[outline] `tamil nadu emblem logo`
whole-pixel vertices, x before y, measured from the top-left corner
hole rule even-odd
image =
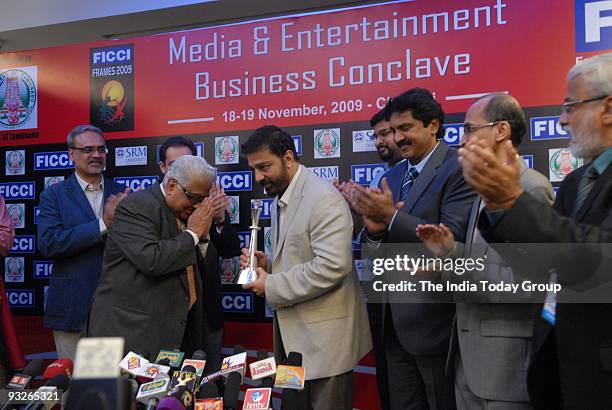
[[[559,149],[549,149],[549,167],[550,173],[549,178],[551,182],[560,182],[571,172],[579,167],[583,165],[583,159],[574,157],[571,153],[568,148],[563,148]]]
[[[215,164],[233,164],[238,163],[238,136],[228,136],[224,137],[215,137]]]
[[[237,196],[228,196],[229,200],[230,200],[229,207],[229,212],[230,216],[231,224],[238,224],[239,222],[239,197]]]
[[[14,228],[19,229],[24,227],[24,204],[7,204],[7,208],[8,214],[13,224]]]
[[[239,261],[235,258],[220,258],[220,266],[221,278],[221,282],[225,284],[232,284],[237,280],[237,276],[239,272]]]
[[[16,151],[7,151],[5,156],[6,162],[6,175],[25,175],[25,159],[24,150],[18,150]]]
[[[11,257],[5,259],[5,282],[24,282],[24,263],[23,258],[19,257]]]
[[[106,125],[113,126],[122,121],[126,116],[124,109],[127,102],[127,99],[123,85],[118,80],[110,80],[102,87],[101,94],[102,103],[100,107],[99,116],[101,121]]]
[[[322,158],[335,158],[340,156],[340,131],[339,127],[334,129],[330,129],[314,130],[314,155],[315,159]]]
[[[24,67],[19,69],[11,69],[0,72],[0,130],[5,129],[16,129],[37,128],[37,123],[36,109],[37,107],[36,67]]]
[[[265,227],[264,230],[264,252],[269,255],[273,254],[272,253],[272,229],[269,227]]]
[[[49,188],[50,186],[60,182],[64,180],[64,177],[62,176],[53,176],[51,177],[45,177],[45,184],[44,182],[45,189]]]

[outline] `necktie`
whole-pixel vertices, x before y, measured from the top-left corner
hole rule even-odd
[[[599,175],[595,167],[592,165],[587,168],[580,182],[572,215],[575,217],[580,210],[584,203],[594,184],[596,180]]]
[[[197,300],[197,296],[196,289],[194,268],[192,264],[186,267],[188,283],[189,299],[189,305],[188,310],[194,305]],[[175,219],[180,232],[185,232],[185,225],[179,219]]]
[[[406,172],[404,178],[400,192],[400,201],[405,201],[406,198],[413,184],[414,180],[418,177],[419,173],[416,167],[409,167]]]
[[[278,241],[280,234],[280,205],[277,201],[276,204],[276,243],[278,243]]]

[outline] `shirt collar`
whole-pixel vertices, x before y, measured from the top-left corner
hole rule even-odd
[[[439,146],[440,142],[438,141],[436,145],[434,147],[430,152],[430,153],[425,156],[418,164],[414,165],[413,166],[409,160],[408,161],[408,168],[413,167],[415,167],[419,174],[421,173],[426,164],[426,163],[433,153],[437,148]]]
[[[278,200],[279,206],[283,207],[287,205],[290,198],[291,198],[294,188],[297,183],[297,181],[302,169],[302,165],[299,165],[298,168],[289,185],[283,194]]]
[[[602,175],[606,170],[608,166],[612,163],[612,146],[602,153],[593,161],[592,165],[598,173],[598,175]]]
[[[76,178],[79,185],[83,191],[93,191],[98,190],[94,189],[92,185],[87,182],[80,177],[76,171],[75,174]],[[98,189],[102,190],[104,189],[104,179],[101,175],[100,177],[100,181],[98,185]]]

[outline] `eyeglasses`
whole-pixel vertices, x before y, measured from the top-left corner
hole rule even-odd
[[[576,106],[590,102],[592,102],[602,100],[608,97],[610,95],[602,95],[597,97],[586,99],[567,101],[562,104],[562,111],[567,114],[571,113],[574,109]]]
[[[464,134],[470,134],[477,130],[478,129],[492,126],[497,125],[497,124],[502,122],[506,122],[505,120],[501,120],[499,121],[491,122],[486,124],[478,125],[476,125],[468,123],[464,123],[463,126]]]
[[[181,189],[192,204],[198,204],[202,202],[205,198],[204,196],[190,192],[177,181],[176,182],[177,184]]]
[[[77,147],[71,146],[70,149],[78,150],[84,153],[85,154],[90,154],[94,152],[95,151],[100,154],[107,154],[108,150],[106,146],[95,146]]]

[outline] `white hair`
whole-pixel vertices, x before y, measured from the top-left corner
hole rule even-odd
[[[612,95],[612,53],[604,53],[589,58],[582,61],[573,66],[568,73],[568,81],[569,81],[579,76],[582,76],[595,95],[592,96]]]
[[[216,178],[217,170],[206,162],[208,161],[201,157],[190,155],[183,155],[175,160],[166,172],[163,182],[166,186],[168,179],[173,179],[183,186],[185,186],[191,181],[195,179],[203,179],[214,183]]]

